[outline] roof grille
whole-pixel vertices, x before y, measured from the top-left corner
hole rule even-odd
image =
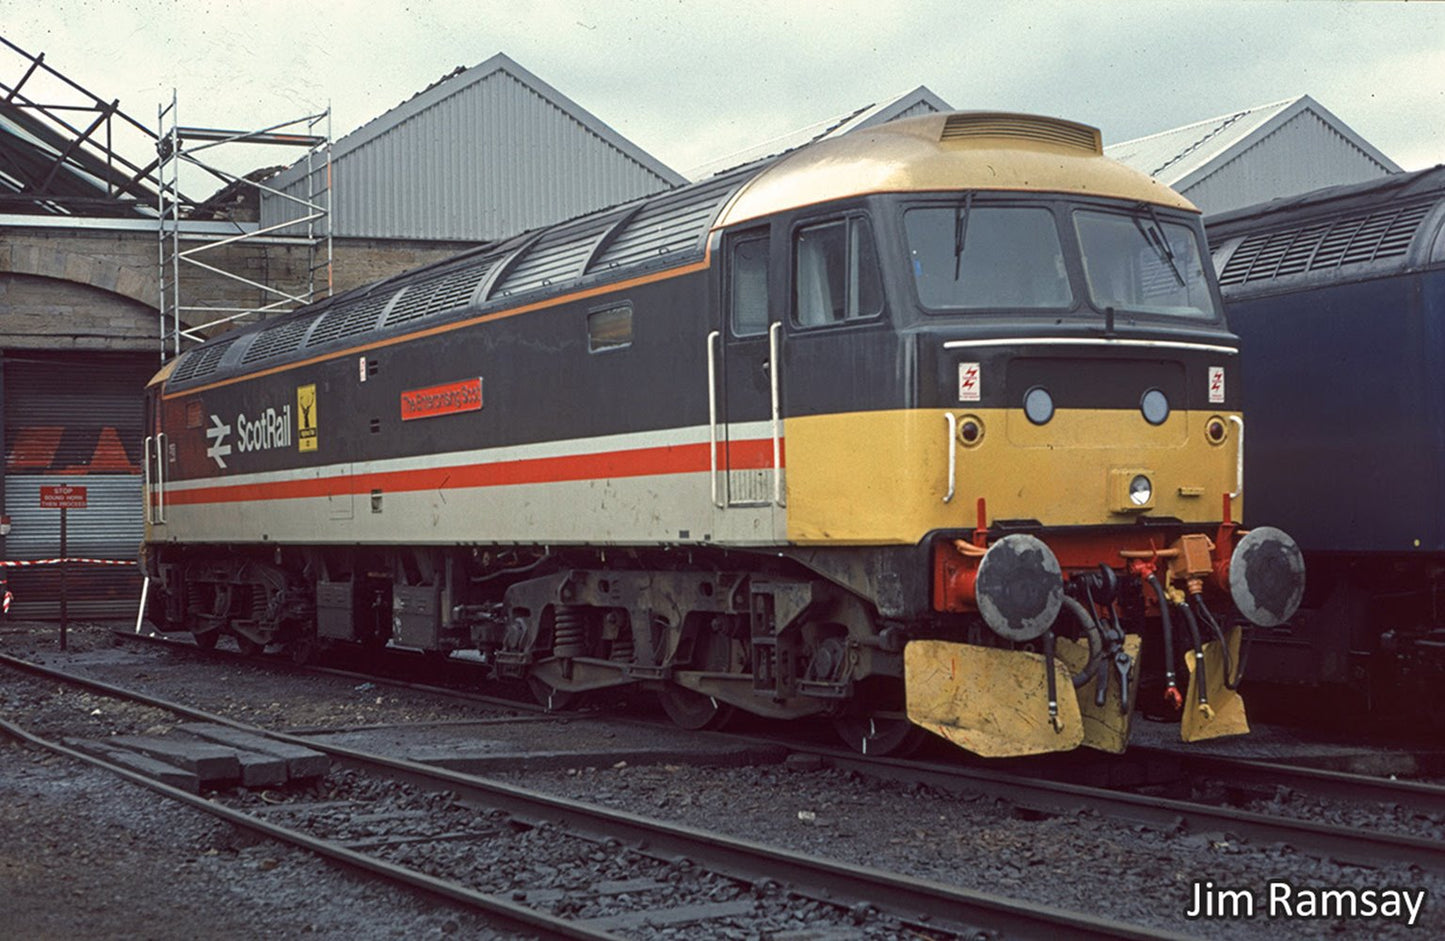
[[[1040,142],[1083,150],[1096,154],[1102,153],[1102,139],[1099,131],[1093,127],[1049,118],[1015,115],[981,114],[953,114],[946,119],[940,141],[953,141],[1001,137]]]
[[[576,279],[583,274],[582,269],[600,234],[604,233],[617,219],[615,214],[605,218],[589,220],[588,224],[548,232],[524,250],[524,254],[505,275],[492,292],[492,297],[503,297]]]
[[[738,186],[738,177],[729,175],[695,186],[665,194],[652,200],[626,222],[593,263],[592,270],[596,271],[640,265],[666,257],[678,257],[687,252],[701,252],[709,230],[723,203]]]
[[[322,315],[306,342],[308,348],[339,339],[374,330],[379,316],[389,299],[393,296],[392,292],[376,292],[353,302],[334,307]]]
[[[1418,229],[1434,204],[1430,201],[1372,211],[1361,212],[1322,223],[1312,223],[1295,228],[1247,236],[1229,259],[1220,275],[1221,286],[1266,280],[1309,272],[1362,264],[1405,255]]]
[[[236,340],[232,338],[221,342],[200,347],[187,353],[172,376],[172,380],[177,382],[204,377],[215,371],[226,352]]]
[[[407,285],[387,316],[385,323],[387,327],[417,319],[446,310],[464,306],[490,269],[492,262],[488,260],[470,266],[454,270]]]
[[[319,318],[316,316],[293,318],[266,328],[259,333],[242,356],[242,364],[249,364],[257,361],[297,350],[300,346],[307,330]]]

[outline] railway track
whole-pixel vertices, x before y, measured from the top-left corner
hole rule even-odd
[[[1127,788],[1091,786],[1066,779],[1068,770],[1055,759],[1030,765],[1036,769],[1026,774],[951,762],[929,763],[862,756],[848,750],[804,743],[792,738],[765,736],[734,736],[760,745],[814,755],[831,767],[901,784],[924,784],[946,792],[977,795],[1008,802],[1035,814],[1069,815],[1086,811],[1166,831],[1227,833],[1259,844],[1284,844],[1306,854],[1369,866],[1394,863],[1416,865],[1433,872],[1445,872],[1445,842],[1430,838],[1247,811],[1231,805],[1251,796],[1265,796],[1285,790],[1324,799],[1398,808],[1415,815],[1445,819],[1445,786],[1225,756],[1140,746],[1121,758],[1100,756],[1100,762],[1166,765],[1178,780],[1218,782],[1236,801],[1223,804],[1133,792]],[[389,679],[411,689],[541,713],[542,706],[456,689]],[[280,660],[282,669],[312,669],[353,679],[371,675],[324,668],[295,668]],[[626,717],[615,721],[647,722]]]
[[[204,800],[5,722],[3,728],[11,736],[94,765],[272,839],[279,839],[380,878],[448,899],[554,937],[646,937],[668,925],[687,924],[689,936],[764,927],[769,918],[805,910],[813,922],[858,931],[860,936],[940,938],[968,937],[1155,938],[1180,937],[1124,923],[773,848],[758,843],[546,795],[486,779],[237,723],[180,704],[2,655],[3,665],[198,721],[219,724],[327,753],[355,793],[373,792],[380,781],[403,785],[414,795],[443,795],[474,812],[439,816],[450,824],[440,833],[365,833],[367,800],[251,802]],[[522,846],[549,848],[548,866],[595,872],[599,854],[620,866],[618,877],[555,893],[475,886],[475,868],[464,861],[492,853],[488,844],[521,832],[537,835]],[[444,845],[454,866],[433,872],[419,847]],[[403,808],[391,817],[415,821],[419,817]],[[617,911],[621,898],[628,898],[631,910]],[[575,847],[572,863],[561,847]],[[421,798],[424,812],[436,796]],[[511,863],[493,863],[489,868],[505,869]]]

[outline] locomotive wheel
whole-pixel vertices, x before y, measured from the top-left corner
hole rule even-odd
[[[736,711],[734,706],[720,702],[716,698],[669,682],[657,692],[662,709],[677,726],[690,731],[709,729],[721,729],[731,720]]]
[[[211,650],[215,648],[220,634],[220,630],[212,629],[212,630],[197,632],[192,632],[193,641],[198,648],[205,650]]]
[[[577,701],[581,694],[572,691],[560,690],[535,675],[528,675],[526,682],[537,702],[546,708],[548,712],[564,711],[572,707]]]
[[[905,716],[894,714],[876,714],[872,716],[843,715],[834,718],[834,727],[837,733],[850,747],[864,755],[879,756],[906,757],[916,751],[927,740],[928,734],[924,729],[908,721]]]
[[[259,656],[265,650],[265,645],[259,643],[245,636],[238,633],[233,635],[237,643],[237,645],[242,655],[249,657]]]

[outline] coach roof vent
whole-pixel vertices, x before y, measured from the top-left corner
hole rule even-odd
[[[1433,201],[1349,214],[1324,223],[1312,222],[1293,228],[1247,236],[1230,256],[1219,278],[1222,286],[1273,279],[1303,273],[1363,264],[1405,256],[1418,230],[1434,205]]]
[[[1039,142],[1081,150],[1094,154],[1102,154],[1102,140],[1099,130],[1090,126],[1064,120],[1035,116],[998,113],[958,113],[947,116],[939,139],[944,142],[973,140],[984,138],[1004,138]]]

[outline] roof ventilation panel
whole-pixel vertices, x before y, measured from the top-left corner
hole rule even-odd
[[[1102,154],[1102,138],[1099,130],[1090,126],[1062,120],[1038,116],[994,113],[960,113],[950,115],[946,118],[940,138],[942,142],[965,141],[994,138],[1003,138],[1041,143],[1084,151],[1093,154]]]

